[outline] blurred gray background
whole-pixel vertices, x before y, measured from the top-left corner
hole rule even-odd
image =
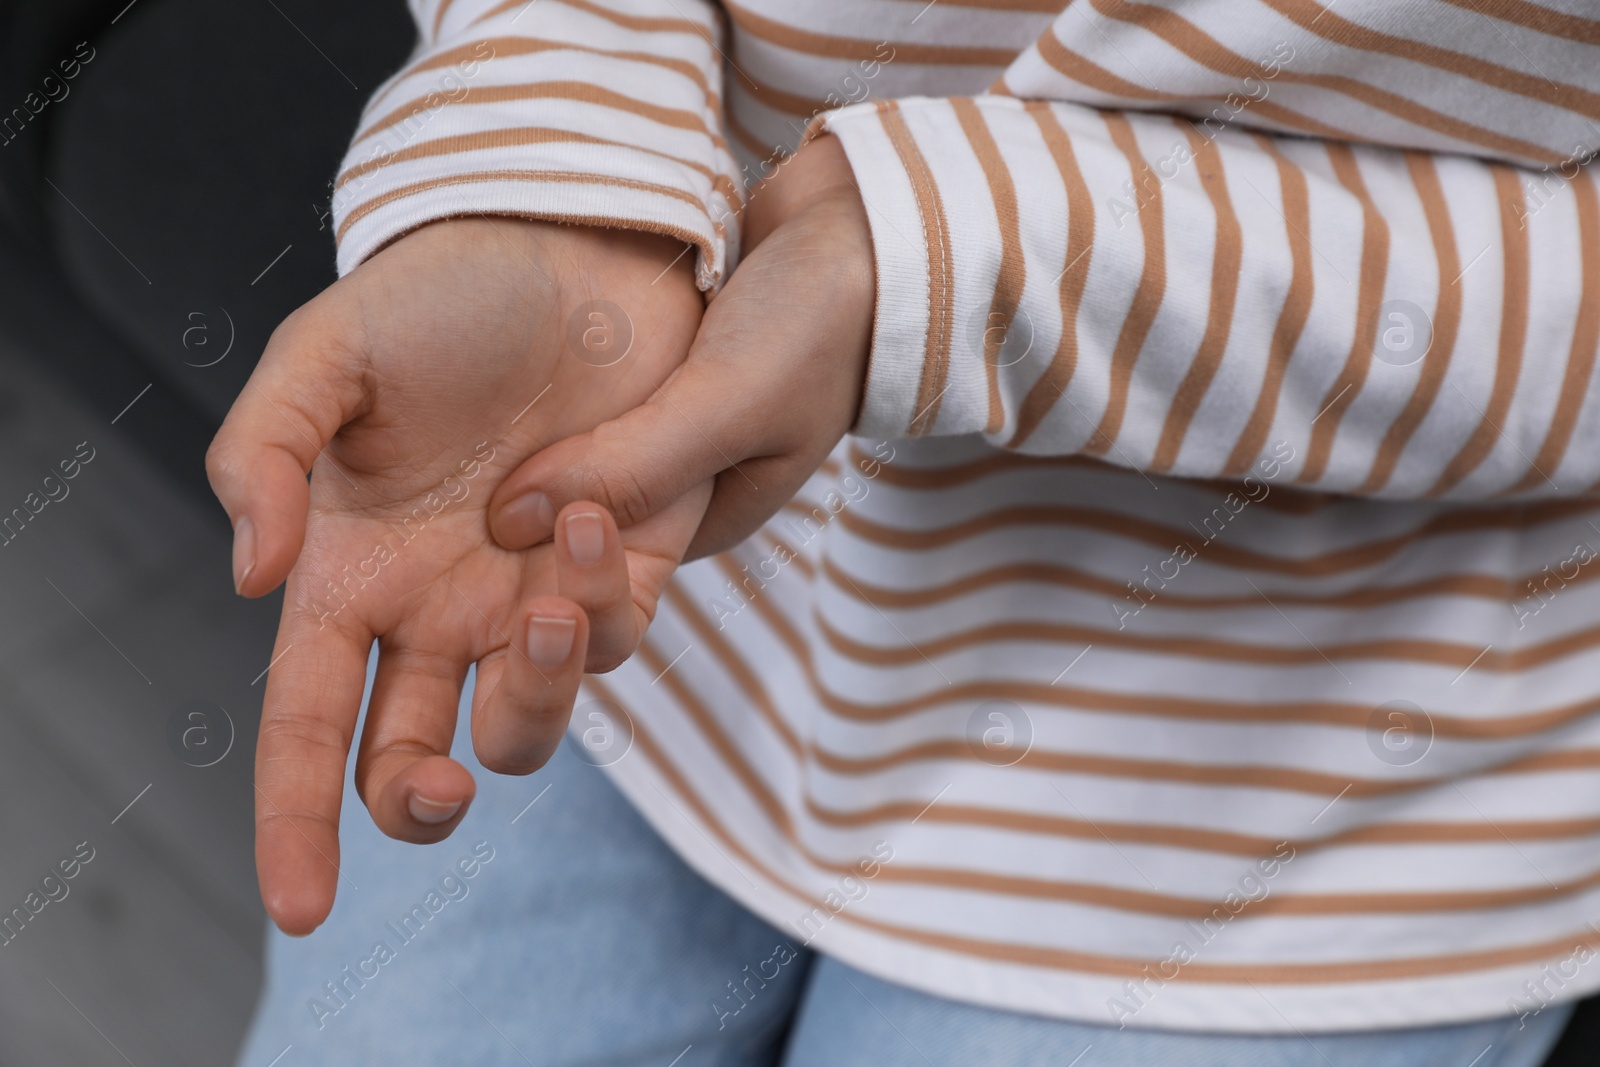
[[[221,1065],[231,1063],[258,990],[263,921],[253,873],[251,768],[262,686],[277,615],[276,598],[246,603],[231,593],[228,524],[204,485],[203,451],[278,320],[334,279],[326,211],[330,182],[365,99],[402,61],[414,42],[404,0],[0,0],[0,630],[0,918],[27,904],[43,878],[87,841],[94,857],[0,949],[0,1065]],[[1550,1065],[1600,1063],[1600,1009],[1583,1008]],[[88,448],[94,456],[69,483],[43,481]]]
[[[253,873],[251,768],[262,689],[278,603],[242,601],[231,592],[229,526],[204,484],[203,451],[277,321],[334,279],[326,206],[329,182],[367,96],[411,49],[413,31],[402,1],[0,0],[0,521],[0,638],[0,918],[43,898],[40,881],[86,841],[94,856],[0,950],[0,1065],[219,1065],[231,1063],[258,991],[264,921]],[[94,455],[63,483],[59,462]]]

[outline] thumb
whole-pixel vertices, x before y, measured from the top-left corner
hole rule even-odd
[[[236,590],[244,596],[262,596],[276,588],[291,571],[303,544],[309,503],[308,473],[326,445],[363,404],[365,394],[357,364],[341,341],[345,333],[335,319],[308,316],[304,308],[277,327],[242,394],[236,400],[205,456],[210,485],[230,517],[234,530],[233,571]]]
[[[588,501],[604,506],[624,529],[645,520],[702,483],[747,458],[752,434],[728,383],[733,379],[718,359],[696,359],[692,355],[647,402],[589,432],[569,437],[533,455],[505,479],[490,501],[490,532],[502,547],[516,551],[551,539],[556,515],[569,503]]]

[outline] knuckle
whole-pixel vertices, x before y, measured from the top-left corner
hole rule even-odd
[[[411,737],[401,737],[381,740],[358,759],[357,777],[363,779],[386,780],[409,764],[440,753],[432,746],[419,739]]]
[[[594,451],[602,455],[615,454],[618,449],[626,447],[631,435],[627,427],[617,421],[605,421],[596,425],[590,433],[590,439]]]
[[[293,806],[285,808],[276,805],[264,804],[256,817],[257,830],[264,830],[271,826],[284,825],[302,834],[306,825],[337,831],[335,823],[322,813],[308,808]]]
[[[358,755],[354,778],[358,795],[371,811],[386,788],[406,767],[425,758],[440,754],[437,749],[414,737],[394,737],[380,740],[369,748],[365,745]]]
[[[212,441],[208,447],[205,457],[205,468],[209,482],[214,490],[219,490],[238,481],[242,473],[239,450],[235,448],[229,430],[225,427]]]
[[[644,632],[648,630],[654,621],[659,601],[659,594],[635,582],[630,589],[630,599],[640,623],[638,632],[641,640]],[[679,565],[677,559],[671,559],[670,563],[674,569]]]
[[[581,493],[577,498],[594,502],[609,511],[620,528],[634,525],[648,517],[656,510],[647,487],[635,471],[626,465],[607,466],[587,465],[578,472],[576,481]]]
[[[341,767],[350,741],[349,735],[337,725],[313,716],[290,716],[270,719],[262,723],[259,744],[274,759],[298,759],[330,761]]]

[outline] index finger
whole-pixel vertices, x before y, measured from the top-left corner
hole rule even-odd
[[[331,911],[339,877],[339,820],[347,759],[360,707],[372,637],[359,623],[338,624],[328,615],[321,618],[297,595],[297,581],[291,577],[267,683],[256,756],[256,861],[262,901],[270,917],[286,933],[301,937],[318,927]]]

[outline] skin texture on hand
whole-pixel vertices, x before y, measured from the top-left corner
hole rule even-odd
[[[540,544],[551,534],[529,499],[546,509],[590,499],[606,507],[626,529],[662,513],[709,478],[715,478],[715,494],[687,556],[694,558],[728,548],[744,539],[781,508],[824,460],[855,420],[863,393],[875,305],[875,275],[869,224],[848,160],[833,136],[820,136],[806,145],[751,196],[745,219],[746,257],[708,308],[688,358],[654,397],[633,411],[538,453],[510,475],[495,493],[489,521],[497,542],[510,549]]]
[[[475,788],[467,768],[449,758],[459,695],[469,664],[479,664],[472,718],[475,751],[489,769],[526,774],[541,765],[559,742],[582,672],[612,669],[631,652],[654,610],[656,598],[690,542],[711,492],[709,481],[621,533],[605,508],[573,499],[539,514],[558,534],[533,551],[507,551],[488,537],[487,508],[494,486],[526,456],[644,403],[682,361],[705,307],[681,243],[664,237],[509,219],[477,218],[433,223],[395,242],[282,323],[207,454],[208,475],[235,528],[235,582],[243,596],[261,596],[288,580],[266,693],[256,765],[258,871],[266,910],[286,933],[307,934],[326,918],[337,888],[339,806],[372,640],[379,640],[379,664],[356,763],[356,785],[376,824],[390,836],[423,844],[446,838],[464,814]]]

